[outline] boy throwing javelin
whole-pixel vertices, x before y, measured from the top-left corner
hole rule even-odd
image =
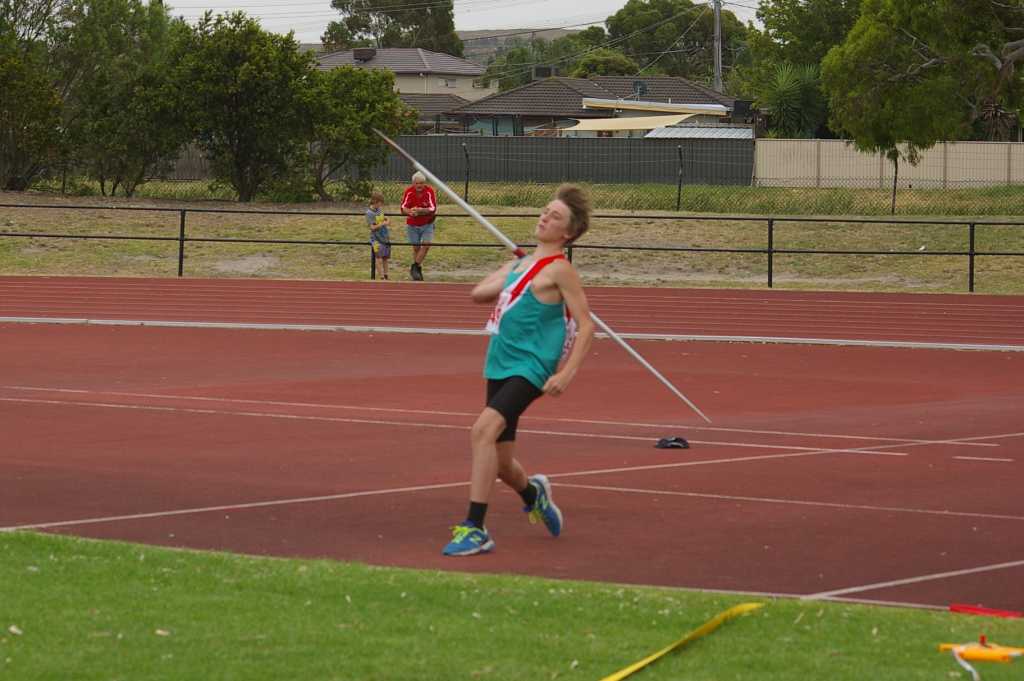
[[[452,529],[452,538],[441,553],[450,556],[465,556],[492,551],[495,543],[483,524],[496,477],[519,494],[533,523],[540,519],[552,536],[561,534],[563,515],[553,501],[550,483],[545,475],[528,476],[514,455],[518,418],[534,400],[544,394],[556,397],[565,392],[586,357],[595,331],[579,275],[563,254],[563,249],[588,231],[590,216],[589,201],[580,188],[564,184],[539,215],[535,230],[537,246],[530,256],[508,263],[476,284],[471,297],[477,303],[497,302],[486,327],[491,334],[483,372],[487,382],[487,403],[471,429],[472,458],[469,507],[466,520]]]

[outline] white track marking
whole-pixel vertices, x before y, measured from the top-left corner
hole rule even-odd
[[[1018,567],[1024,567],[1024,560],[1020,560],[960,570],[924,575],[902,579],[851,587],[806,595],[802,599],[813,600],[831,598],[847,594],[878,590],[888,588],[967,575]]]
[[[268,412],[250,412],[149,405],[125,404],[84,401],[0,397],[0,402],[5,402],[114,409],[176,413],[246,417],[257,417],[292,420],[398,426],[454,430],[469,430],[471,425],[442,424],[420,422],[305,415]],[[812,447],[698,440],[692,440],[695,444],[793,451],[848,453],[903,457],[909,454],[902,452],[875,451],[887,446],[824,449]],[[529,429],[518,429],[519,433],[584,438],[649,442],[651,437]]]
[[[27,386],[0,385],[0,389],[20,391],[51,392],[66,394],[99,395],[152,399],[241,404],[379,412],[425,415],[460,416],[475,418],[479,413],[376,407],[327,403],[315,403],[181,395],[125,392]],[[551,421],[577,424],[621,426],[644,428],[700,430],[749,434],[761,434],[886,442],[932,444],[952,444],[979,447],[998,447],[1002,445],[991,443],[962,442],[958,440],[932,440],[908,438],[895,438],[849,435],[716,427],[692,426],[677,424],[668,424],[535,416],[524,416],[523,420]]]
[[[10,532],[22,530],[34,530],[124,521],[149,519],[232,510],[243,510],[297,504],[309,503],[413,492],[418,492],[467,486],[469,482],[459,482],[405,487],[317,496],[222,505],[134,514],[111,516],[0,527],[0,532]]]
[[[33,529],[42,529],[128,520],[147,519],[234,509],[245,509],[329,500],[334,500],[394,493],[438,489],[465,486],[465,482],[430,485],[300,498],[236,504],[125,515],[0,527],[0,532]],[[832,448],[812,451],[803,451],[742,457],[600,469],[553,474],[548,477],[557,478],[578,477],[616,473],[623,473],[720,464],[740,463],[812,456],[838,452]],[[32,403],[40,402],[48,404],[75,404],[58,401],[28,400],[13,400],[0,397],[0,401],[24,401]],[[356,422],[363,423],[367,421],[321,417],[311,417],[316,420]],[[467,429],[469,427],[432,424],[423,424],[431,427]],[[213,410],[182,410],[205,414],[223,414]],[[155,407],[160,411],[182,411],[171,408]],[[587,486],[559,483],[565,486]],[[86,406],[96,406],[92,403],[82,403]],[[255,417],[266,415],[254,412]],[[124,405],[110,405],[122,409]],[[877,450],[888,446],[878,445]],[[409,425],[399,421],[397,425]]]
[[[891,507],[774,498],[661,490],[610,486],[590,485],[560,482],[559,487],[573,488],[663,496],[676,496],[709,499],[802,506],[822,507],[838,509],[933,515],[948,517],[961,517],[999,520],[1024,521],[1024,516],[941,510],[920,509],[905,507]],[[553,478],[559,476],[549,475]]]
[[[1016,461],[1010,458],[1002,458],[980,457],[956,456],[952,456],[953,459],[970,461],[989,462],[1004,462],[1011,463]]]
[[[385,333],[449,335],[485,335],[487,331],[476,329],[351,325],[334,325],[187,321],[28,317],[0,317],[0,323],[38,323],[84,325],[193,328],[287,330],[374,333]],[[620,338],[633,340],[682,341],[709,342],[798,344],[807,345],[854,346],[868,347],[973,351],[1024,352],[1024,345],[1017,345],[941,342],[923,342],[892,340],[835,339],[819,338],[725,335],[657,334],[645,333],[619,333]],[[594,337],[607,338],[606,334],[599,332]]]

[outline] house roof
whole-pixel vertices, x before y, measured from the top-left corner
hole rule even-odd
[[[442,115],[467,103],[469,100],[450,94],[408,94],[402,93],[398,96],[407,106],[418,111],[420,120],[434,119],[438,115]]]
[[[527,116],[551,116],[589,118],[607,116],[601,112],[583,109],[583,98],[592,97],[608,97],[609,93],[587,79],[554,77],[535,81],[519,87],[482,98],[453,111],[452,113],[489,115],[500,114],[515,114]]]
[[[685,79],[666,76],[650,76],[642,79],[615,76],[595,76],[589,79],[556,77],[540,80],[483,98],[454,110],[456,114],[546,116],[577,118],[607,117],[608,113],[584,108],[583,99],[636,99],[637,84],[642,80],[642,100],[650,102],[681,104],[707,104],[724,106],[730,109],[734,107],[735,100]]]
[[[317,68],[327,70],[341,66],[353,66],[361,68],[386,69],[398,74],[421,74],[425,73],[451,75],[480,76],[486,70],[481,66],[464,59],[419,48],[378,48],[370,59],[365,61],[357,61],[354,57],[354,50],[343,50],[321,55]]]
[[[644,77],[624,76],[595,76],[590,79],[619,99],[640,99],[647,101],[698,104],[721,104],[731,109],[734,108],[735,99],[717,92],[712,89],[683,78],[668,76],[648,76]],[[641,94],[637,96],[638,88]]]

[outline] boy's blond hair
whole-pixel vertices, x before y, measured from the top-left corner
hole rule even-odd
[[[379,191],[372,191],[370,195],[370,203],[372,204],[376,203],[383,204],[385,199],[383,193]]]
[[[574,242],[586,233],[590,226],[591,206],[589,198],[580,187],[569,184],[562,184],[556,192],[555,198],[566,204],[570,212],[570,237],[566,245]]]

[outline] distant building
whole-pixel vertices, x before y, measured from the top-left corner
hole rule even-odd
[[[514,135],[563,135],[601,137],[643,137],[653,129],[683,123],[706,126],[749,124],[750,103],[723,95],[707,87],[682,78],[663,76],[649,76],[642,78],[618,76],[593,76],[589,79],[558,77],[546,78],[469,103],[449,113],[463,121],[466,132],[497,136]]]
[[[480,82],[485,70],[482,66],[461,58],[417,48],[358,48],[318,55],[318,69],[327,70],[342,66],[353,66],[358,68],[391,70],[395,75],[396,91],[402,95],[436,95],[455,96],[468,101],[473,101],[497,93],[497,83],[489,84]]]

